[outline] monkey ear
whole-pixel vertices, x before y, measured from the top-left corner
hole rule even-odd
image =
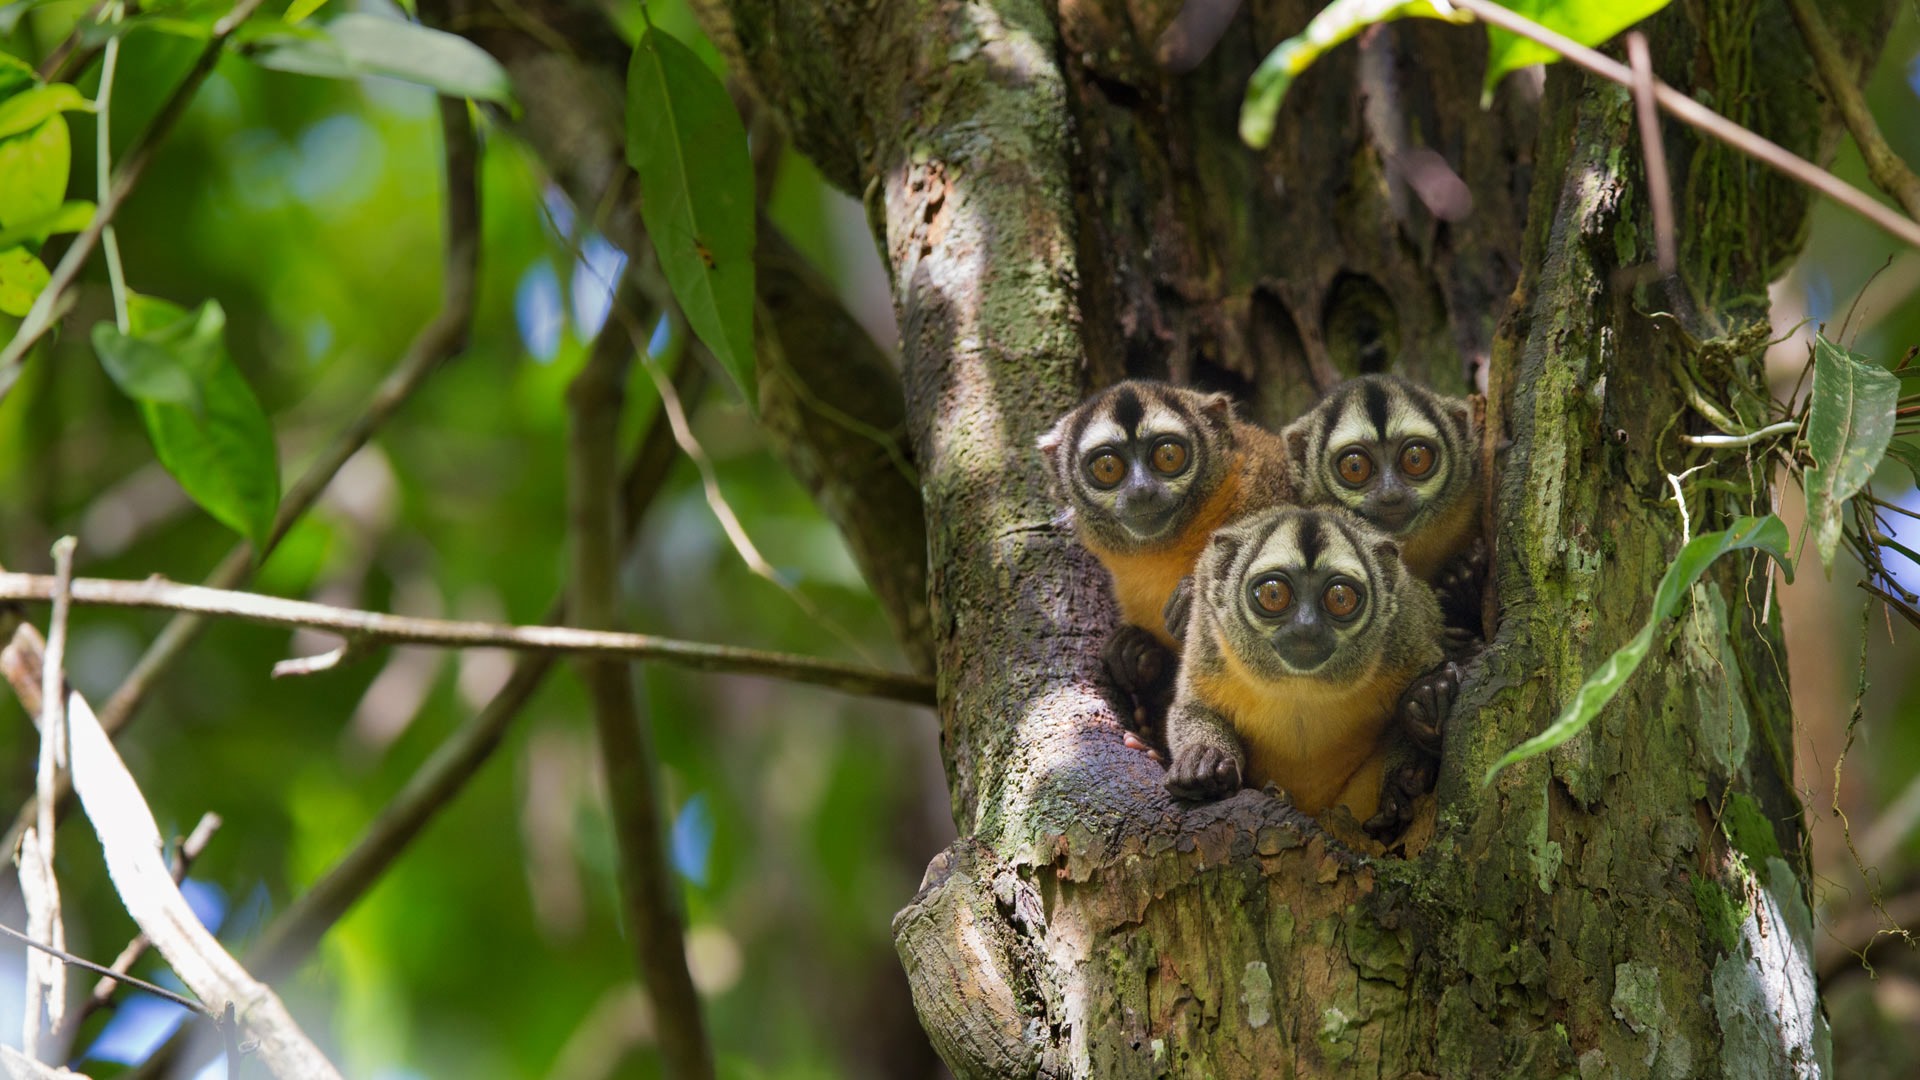
[[[1066,418],[1062,417],[1055,425],[1039,436],[1036,442],[1036,446],[1042,453],[1050,456],[1056,452],[1063,442],[1065,432]]]
[[[1229,426],[1235,421],[1235,410],[1231,396],[1224,392],[1215,392],[1202,397],[1199,404],[1201,411],[1213,421],[1223,426]]]
[[[1288,453],[1297,476],[1304,476],[1308,467],[1309,437],[1305,431],[1291,426],[1283,433]]]

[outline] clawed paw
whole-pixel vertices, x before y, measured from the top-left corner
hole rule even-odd
[[[1410,739],[1423,751],[1432,755],[1438,755],[1444,737],[1445,725],[1462,678],[1462,672],[1458,662],[1448,661],[1411,684],[1400,698],[1399,713],[1402,727]]]
[[[1114,693],[1114,704],[1125,728],[1134,736],[1128,745],[1154,753],[1159,741],[1159,727],[1171,700],[1177,658],[1159,639],[1141,627],[1122,624],[1108,641],[1103,654],[1104,666]]]
[[[1217,747],[1203,746],[1176,757],[1165,781],[1168,790],[1176,797],[1193,800],[1207,800],[1230,794],[1241,787],[1241,768],[1239,760],[1232,754]]]
[[[1384,843],[1401,834],[1413,820],[1416,800],[1433,789],[1437,773],[1434,760],[1429,759],[1408,763],[1389,769],[1384,777],[1377,813],[1363,824],[1363,828],[1369,836]]]

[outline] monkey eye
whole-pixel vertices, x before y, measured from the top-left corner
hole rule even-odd
[[[1374,464],[1372,458],[1362,449],[1355,447],[1342,452],[1336,460],[1335,467],[1337,476],[1345,486],[1356,488],[1368,482],[1374,476]]]
[[[1091,482],[1098,488],[1109,489],[1119,484],[1126,474],[1127,470],[1124,462],[1119,455],[1110,449],[1103,449],[1092,456],[1084,467]]]
[[[1412,479],[1424,479],[1432,472],[1437,462],[1438,456],[1437,450],[1425,441],[1410,441],[1402,448],[1399,458],[1399,467],[1402,473]]]
[[[1337,619],[1343,620],[1352,618],[1361,605],[1361,594],[1358,586],[1344,579],[1337,579],[1328,585],[1322,596],[1322,605],[1329,614]]]
[[[1150,460],[1155,471],[1165,476],[1171,477],[1179,475],[1187,466],[1189,459],[1189,452],[1185,443],[1176,438],[1168,437],[1160,440],[1154,445]]]
[[[1291,588],[1286,578],[1278,575],[1269,575],[1254,582],[1250,588],[1250,594],[1253,604],[1260,613],[1267,615],[1279,615],[1289,609],[1294,601]]]

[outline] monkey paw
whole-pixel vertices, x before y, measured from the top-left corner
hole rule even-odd
[[[1108,680],[1115,692],[1115,703],[1124,727],[1137,737],[1128,743],[1153,754],[1159,741],[1159,729],[1171,700],[1177,659],[1171,651],[1149,632],[1138,626],[1122,625],[1115,631],[1104,649],[1103,658]]]
[[[1437,773],[1435,759],[1423,757],[1388,768],[1385,774],[1377,813],[1362,826],[1368,835],[1385,844],[1402,833],[1414,818],[1416,800],[1433,789]]]
[[[1410,685],[1401,697],[1398,710],[1402,728],[1413,742],[1428,755],[1439,755],[1446,723],[1462,677],[1461,667],[1455,662],[1447,661]]]
[[[1442,567],[1434,584],[1434,590],[1448,625],[1470,627],[1476,634],[1482,621],[1483,589],[1489,562],[1486,545],[1482,539],[1476,538],[1468,550]]]
[[[1165,783],[1169,791],[1177,797],[1192,800],[1208,800],[1231,794],[1241,786],[1241,765],[1236,756],[1227,750],[1212,746],[1200,746],[1177,757],[1168,771]]]

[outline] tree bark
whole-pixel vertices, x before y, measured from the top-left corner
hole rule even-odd
[[[1623,694],[1581,738],[1480,784],[1487,766],[1551,719],[1582,678],[1646,619],[1654,585],[1682,539],[1666,476],[1710,460],[1687,488],[1694,532],[1768,508],[1767,469],[1742,457],[1709,458],[1675,436],[1711,428],[1688,404],[1689,383],[1745,423],[1762,416],[1765,287],[1798,248],[1809,199],[1793,184],[1676,126],[1665,130],[1681,240],[1681,274],[1659,279],[1630,96],[1566,69],[1512,76],[1482,112],[1483,32],[1414,20],[1370,32],[1297,81],[1267,152],[1245,151],[1233,133],[1246,78],[1264,50],[1308,21],[1315,0],[1246,4],[1210,51],[1192,43],[1204,0],[993,0],[818,1],[700,0],[707,30],[827,177],[865,200],[888,264],[903,332],[907,423],[925,507],[929,624],[953,811],[962,839],[936,859],[894,929],[923,1024],[958,1076],[1561,1075],[1823,1075],[1831,1055],[1809,965],[1811,925],[1780,634],[1764,565],[1729,558],[1704,581]],[[1386,368],[1459,392],[1484,383],[1499,633],[1470,673],[1447,734],[1435,819],[1407,859],[1355,850],[1258,791],[1195,807],[1166,797],[1158,764],[1127,750],[1094,676],[1114,614],[1100,569],[1055,522],[1033,439],[1091,387],[1134,373],[1239,389],[1259,420],[1284,421],[1338,377]],[[1648,27],[1661,77],[1803,155],[1826,158],[1836,137],[1787,14],[1777,2],[1681,0]],[[1846,0],[1828,14],[1856,69],[1875,55],[1893,10],[1891,0]]]

